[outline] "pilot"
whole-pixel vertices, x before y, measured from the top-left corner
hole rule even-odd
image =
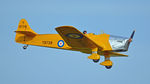
[[[84,29],[83,34],[87,34],[87,31],[85,30]]]

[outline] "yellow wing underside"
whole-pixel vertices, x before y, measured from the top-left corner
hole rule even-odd
[[[106,53],[110,53],[108,54],[112,57],[128,57],[128,55],[123,54],[115,52],[114,52],[111,51]],[[89,49],[83,49],[85,50],[81,49],[75,49],[71,48],[73,49],[68,49],[74,51],[79,51],[83,53],[90,54],[92,54],[92,51]],[[104,55],[104,52],[106,51],[98,51],[98,54],[103,55]]]

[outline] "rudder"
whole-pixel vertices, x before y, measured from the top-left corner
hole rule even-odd
[[[19,43],[21,43],[25,44],[26,41],[31,40],[35,35],[36,37],[37,33],[33,31],[30,27],[28,23],[25,19],[21,19],[18,26],[17,30],[15,31],[16,33],[15,41]]]

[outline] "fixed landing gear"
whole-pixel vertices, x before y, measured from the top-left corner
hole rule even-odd
[[[89,57],[88,55],[88,58],[93,60],[94,61],[100,59],[100,55],[98,53],[97,55],[98,48],[94,48],[96,49],[92,49],[92,53]]]
[[[24,46],[23,47],[24,50],[27,49],[28,45],[26,45]]]
[[[93,50],[92,48],[92,53],[89,57],[88,55],[88,58],[93,60],[94,64],[95,63],[99,62],[100,58],[100,56],[101,55],[97,54],[98,48],[94,48]]]
[[[110,60],[110,56],[109,52],[104,52],[104,54],[105,60],[99,64],[104,66],[108,69],[111,69],[113,64],[114,63]],[[94,64],[95,63],[99,62],[100,58],[100,55],[97,53],[98,49],[99,48],[94,48],[93,50],[92,48],[92,53],[89,57],[88,55],[88,58],[93,60]]]
[[[105,66],[106,69],[111,69],[113,64],[113,63],[110,59],[110,55],[107,53],[104,54],[105,60],[105,61],[99,64]]]
[[[99,62],[100,59],[93,59],[94,64],[95,63]]]

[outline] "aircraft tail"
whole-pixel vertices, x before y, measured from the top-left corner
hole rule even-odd
[[[29,25],[25,19],[21,19],[18,26],[18,29],[15,31],[16,33],[15,41],[19,43],[25,44],[25,42],[30,40],[35,36],[38,34],[32,30]]]

